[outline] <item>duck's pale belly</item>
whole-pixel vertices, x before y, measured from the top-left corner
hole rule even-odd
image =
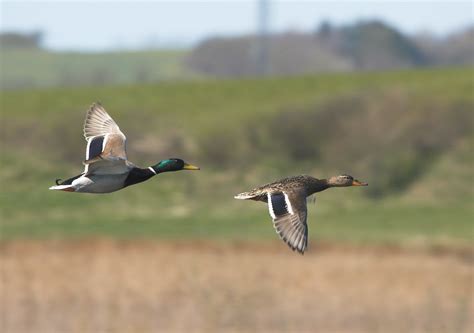
[[[75,188],[75,192],[92,193],[108,193],[116,191],[124,188],[124,183],[129,173],[123,173],[125,174],[106,175],[94,176],[94,175],[86,177],[86,176],[81,177],[75,180],[72,184]]]

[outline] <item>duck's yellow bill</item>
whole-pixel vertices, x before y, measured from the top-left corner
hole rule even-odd
[[[186,170],[200,170],[200,168],[196,166],[186,163],[185,162],[183,169]]]
[[[368,183],[361,182],[357,180],[354,179],[352,183],[352,186],[368,186]]]

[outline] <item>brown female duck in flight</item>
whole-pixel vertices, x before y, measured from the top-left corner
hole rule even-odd
[[[331,187],[368,186],[368,184],[359,181],[348,175],[343,175],[332,177],[328,179],[317,179],[313,177],[305,175],[285,178],[275,182],[258,187],[248,192],[241,193],[235,196],[236,199],[262,201],[268,204],[269,212],[272,218],[274,227],[279,235],[288,245],[291,249],[303,254],[307,246],[308,239],[307,212],[306,198],[313,194],[327,189]]]

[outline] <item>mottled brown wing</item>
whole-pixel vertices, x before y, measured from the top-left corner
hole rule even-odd
[[[296,190],[289,192],[282,192],[268,193],[268,204],[270,216],[272,217],[274,227],[278,234],[287,244],[291,249],[303,254],[307,246],[308,238],[307,217],[306,196],[302,190]]]

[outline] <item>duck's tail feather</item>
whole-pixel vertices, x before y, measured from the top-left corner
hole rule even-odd
[[[250,200],[267,202],[267,197],[266,193],[256,193],[255,191],[251,191],[249,192],[245,192],[238,194],[234,196],[235,199],[246,200]]]
[[[69,185],[57,185],[49,187],[49,190],[58,190],[70,192],[74,192],[75,190],[75,188],[73,186]]]
[[[238,194],[233,197],[236,199],[246,200],[249,199],[253,197],[253,195],[252,195],[248,192],[244,192],[239,194]]]

